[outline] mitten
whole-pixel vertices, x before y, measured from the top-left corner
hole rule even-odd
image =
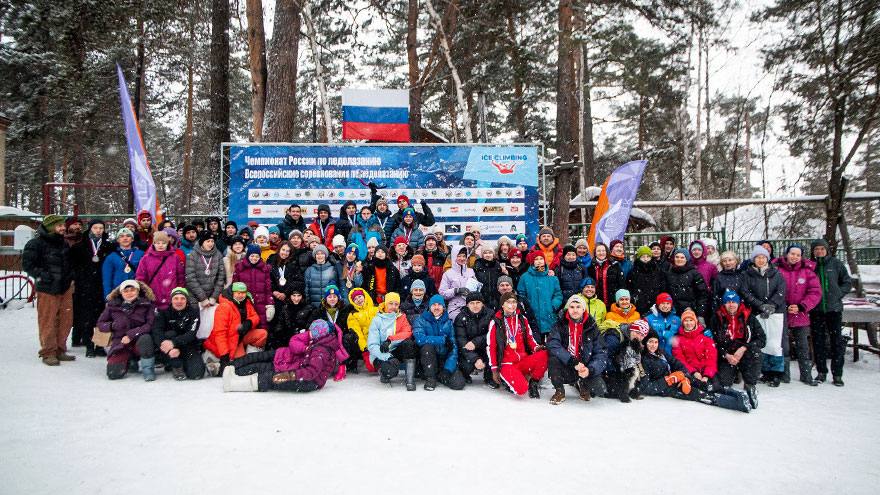
[[[380,352],[385,353],[389,352],[391,343],[390,339],[386,339],[380,346]]]
[[[705,328],[706,325],[705,320],[702,316],[699,316],[697,319],[699,324]]]
[[[761,317],[765,319],[775,312],[775,306],[771,304],[764,304],[760,306],[761,312],[762,312]]]
[[[266,308],[266,317],[267,321],[271,322],[275,315],[275,306],[273,305],[267,305]]]
[[[667,384],[671,386],[677,384],[681,383],[682,381],[686,379],[684,373],[680,371],[677,371],[672,373],[665,378]]]
[[[690,394],[692,389],[690,381],[691,380],[684,376],[680,384],[680,388],[682,392],[686,395]]]
[[[346,375],[346,369],[345,365],[339,365],[339,366],[336,373],[334,377],[334,381],[341,381],[345,379]]]

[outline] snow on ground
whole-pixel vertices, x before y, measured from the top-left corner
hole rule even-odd
[[[490,493],[591,492],[758,494],[781,490],[788,493],[875,493],[880,479],[876,456],[880,433],[877,428],[878,357],[863,352],[863,362],[846,364],[844,389],[825,384],[814,389],[795,383],[772,390],[760,385],[760,408],[749,415],[672,399],[650,398],[628,405],[604,398],[583,404],[570,389],[567,403],[550,407],[548,389],[540,400],[522,399],[475,384],[461,393],[445,390],[407,392],[399,380],[390,388],[363,373],[312,394],[272,393],[223,393],[220,378],[178,383],[162,372],[155,383],[146,383],[136,374],[112,383],[105,378],[103,359],[86,360],[80,347],[72,351],[78,361],[48,368],[38,361],[35,310],[28,308],[0,312],[0,367],[2,433],[0,439],[2,493],[230,493],[285,489],[297,493]]]

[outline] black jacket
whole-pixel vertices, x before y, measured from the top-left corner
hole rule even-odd
[[[414,272],[411,268],[407,275],[401,279],[400,294],[402,298],[409,296],[412,284],[416,280],[420,280],[425,284],[426,290],[424,298],[428,299],[438,292],[434,281],[427,272],[427,267],[420,272]]]
[[[737,323],[743,327],[743,339],[733,339],[728,333],[730,318],[725,308],[721,307],[714,312],[710,325],[720,361],[725,353],[732,354],[745,345],[752,353],[757,354],[766,344],[766,334],[757,320],[754,312],[744,305],[741,305],[741,309],[733,317],[737,319]]]
[[[666,287],[673,300],[677,314],[681,315],[686,308],[690,308],[700,317],[708,317],[708,289],[702,275],[688,262],[683,266],[670,266],[669,270],[664,273],[666,280]]]
[[[352,310],[352,306],[348,304],[342,304],[341,299],[337,317],[335,322],[342,331],[348,331],[348,317]],[[307,330],[311,323],[320,319],[331,321],[325,307],[324,308],[323,303],[312,305],[308,324],[305,328]]]
[[[843,312],[842,298],[852,289],[852,281],[845,265],[836,257],[829,254],[824,257],[811,257],[816,264],[815,272],[819,278],[822,291],[822,300],[813,311],[821,312]],[[822,245],[830,252],[827,242],[821,239],[811,243],[811,252],[816,247]]]
[[[339,216],[335,225],[335,234],[342,235],[344,239],[348,242],[349,235],[353,227],[353,223],[347,216],[345,209],[350,205],[356,205],[353,201],[349,200],[341,207]],[[356,220],[358,213],[356,210],[355,215]]]
[[[577,261],[573,262],[568,262],[563,259],[560,263],[555,272],[559,280],[560,286],[563,296],[563,301],[567,301],[569,297],[580,292],[580,285],[583,279],[587,277],[587,269]]]
[[[724,293],[727,289],[735,290],[742,298],[742,273],[737,269],[732,270],[720,270],[712,283],[712,300],[713,298],[712,311],[716,310],[721,306]]]
[[[199,327],[200,317],[199,310],[188,304],[183,310],[179,311],[170,306],[166,309],[157,312],[151,331],[151,335],[157,349],[164,340],[170,340],[174,346],[182,351],[187,350],[200,349],[200,343],[196,335]]]
[[[294,229],[304,233],[307,227],[304,218],[301,216],[298,220],[294,220],[288,213],[285,217],[277,226],[280,232],[280,237],[284,240],[288,240],[290,234]]]
[[[457,316],[454,322],[454,329],[459,352],[463,352],[465,345],[469,342],[473,342],[477,350],[481,349],[485,347],[489,324],[492,320],[492,311],[484,304],[483,308],[476,314],[472,313],[468,307],[464,307]]]
[[[497,281],[501,274],[500,265],[496,260],[488,261],[481,259],[477,259],[473,267],[475,277],[479,282],[483,284],[480,291],[483,298],[484,302],[490,300],[497,291]]]
[[[641,359],[642,367],[646,375],[644,379],[651,381],[662,379],[671,373],[676,371],[680,371],[687,374],[687,369],[683,364],[670,353],[666,353],[660,346],[655,355],[649,352],[644,347]]]
[[[104,290],[102,280],[102,269],[104,261],[109,254],[115,251],[115,244],[109,240],[106,232],[102,235],[101,244],[97,251],[98,262],[94,262],[93,242],[90,236],[86,235],[82,241],[70,247],[69,258],[73,274],[75,285],[74,297],[81,303],[85,301],[95,301],[99,304],[103,302]],[[110,286],[108,292],[115,288]]]
[[[55,295],[63,294],[69,289],[73,275],[67,243],[61,235],[48,232],[42,224],[37,229],[36,237],[30,240],[25,246],[22,257],[22,265],[25,272],[34,279],[37,291]]]
[[[567,314],[563,315],[552,327],[547,344],[548,351],[551,356],[557,359],[565,365],[573,367],[579,362],[585,364],[589,370],[590,376],[600,376],[606,369],[608,365],[608,356],[595,321],[592,317],[585,313],[585,319],[580,344],[580,356],[576,359],[569,351],[569,320]]]
[[[615,302],[615,295],[618,290],[625,287],[625,279],[620,264],[613,260],[607,259],[600,263],[595,257],[588,269],[588,275],[593,278],[596,284],[596,292],[598,297],[610,308],[611,304]]]
[[[418,305],[417,305],[409,295],[405,301],[401,303],[400,312],[406,315],[407,319],[411,326],[414,324],[416,318],[417,318],[428,309],[429,296],[425,296]]]
[[[643,263],[640,259],[636,259],[630,272],[627,277],[626,284],[631,294],[631,302],[635,305],[638,312],[643,315],[647,314],[653,304],[655,304],[657,296],[666,290],[666,277],[664,272],[660,268],[659,263],[652,260],[647,263]]]
[[[365,265],[363,269],[363,288],[366,289],[374,301],[377,301],[376,282],[376,263],[380,260],[374,260],[373,262]],[[386,293],[396,292],[400,295],[401,281],[400,273],[395,266],[386,259],[384,263],[386,270]],[[401,294],[403,298],[407,294]]]
[[[784,279],[776,267],[769,265],[764,273],[760,272],[751,262],[742,273],[742,301],[754,311],[760,311],[760,306],[764,304],[771,304],[775,306],[775,313],[784,313],[786,306],[785,302],[786,284]]]

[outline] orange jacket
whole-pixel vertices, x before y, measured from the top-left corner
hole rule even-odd
[[[534,251],[540,251],[543,253],[546,264],[550,269],[557,269],[560,263],[562,256],[558,238],[554,238],[553,242],[548,246],[543,246],[540,242],[536,242],[532,249]]]
[[[629,324],[633,323],[641,318],[640,314],[633,305],[629,312],[625,314],[619,308],[616,303],[612,303],[610,309],[606,314],[605,319],[606,327],[617,327],[621,324]]]
[[[238,327],[242,323],[238,308],[234,302],[224,294],[220,296],[218,306],[215,312],[213,328],[209,337],[204,343],[204,347],[218,357],[229,356],[232,360],[236,351],[239,340]],[[249,296],[246,302],[247,319],[251,322],[251,329],[258,328],[260,319]]]

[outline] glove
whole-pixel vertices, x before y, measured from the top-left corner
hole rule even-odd
[[[425,200],[424,198],[420,200],[420,204],[425,205],[427,204],[426,198]]]
[[[451,377],[451,373],[448,370],[444,369],[439,372],[438,378],[439,382],[445,385],[446,385]]]
[[[682,380],[686,378],[681,371],[676,371],[666,376],[665,379],[667,385],[671,386],[679,384]]]
[[[236,329],[237,332],[240,338],[243,338],[247,331],[244,324],[240,324]]]
[[[339,365],[339,366],[336,373],[334,377],[334,381],[338,382],[344,380],[346,376],[346,369],[345,365]]]
[[[470,292],[467,288],[463,287],[455,289],[455,294],[457,295],[466,297],[469,293]]]
[[[625,335],[626,335],[629,330],[630,326],[629,324],[623,323],[619,325],[619,331]]]
[[[775,306],[771,304],[764,304],[760,306],[761,312],[761,317],[765,319],[769,318],[769,316],[775,312]]]
[[[390,349],[391,342],[390,339],[386,339],[380,346],[380,351],[383,353],[388,353]]]
[[[705,320],[702,316],[699,316],[697,319],[699,324],[705,328],[706,325]]]
[[[275,315],[275,306],[273,305],[267,305],[266,308],[266,318],[268,322],[271,322]]]
[[[376,369],[373,365],[371,361],[369,351],[365,350],[362,355],[367,371],[371,373],[375,373]]]

